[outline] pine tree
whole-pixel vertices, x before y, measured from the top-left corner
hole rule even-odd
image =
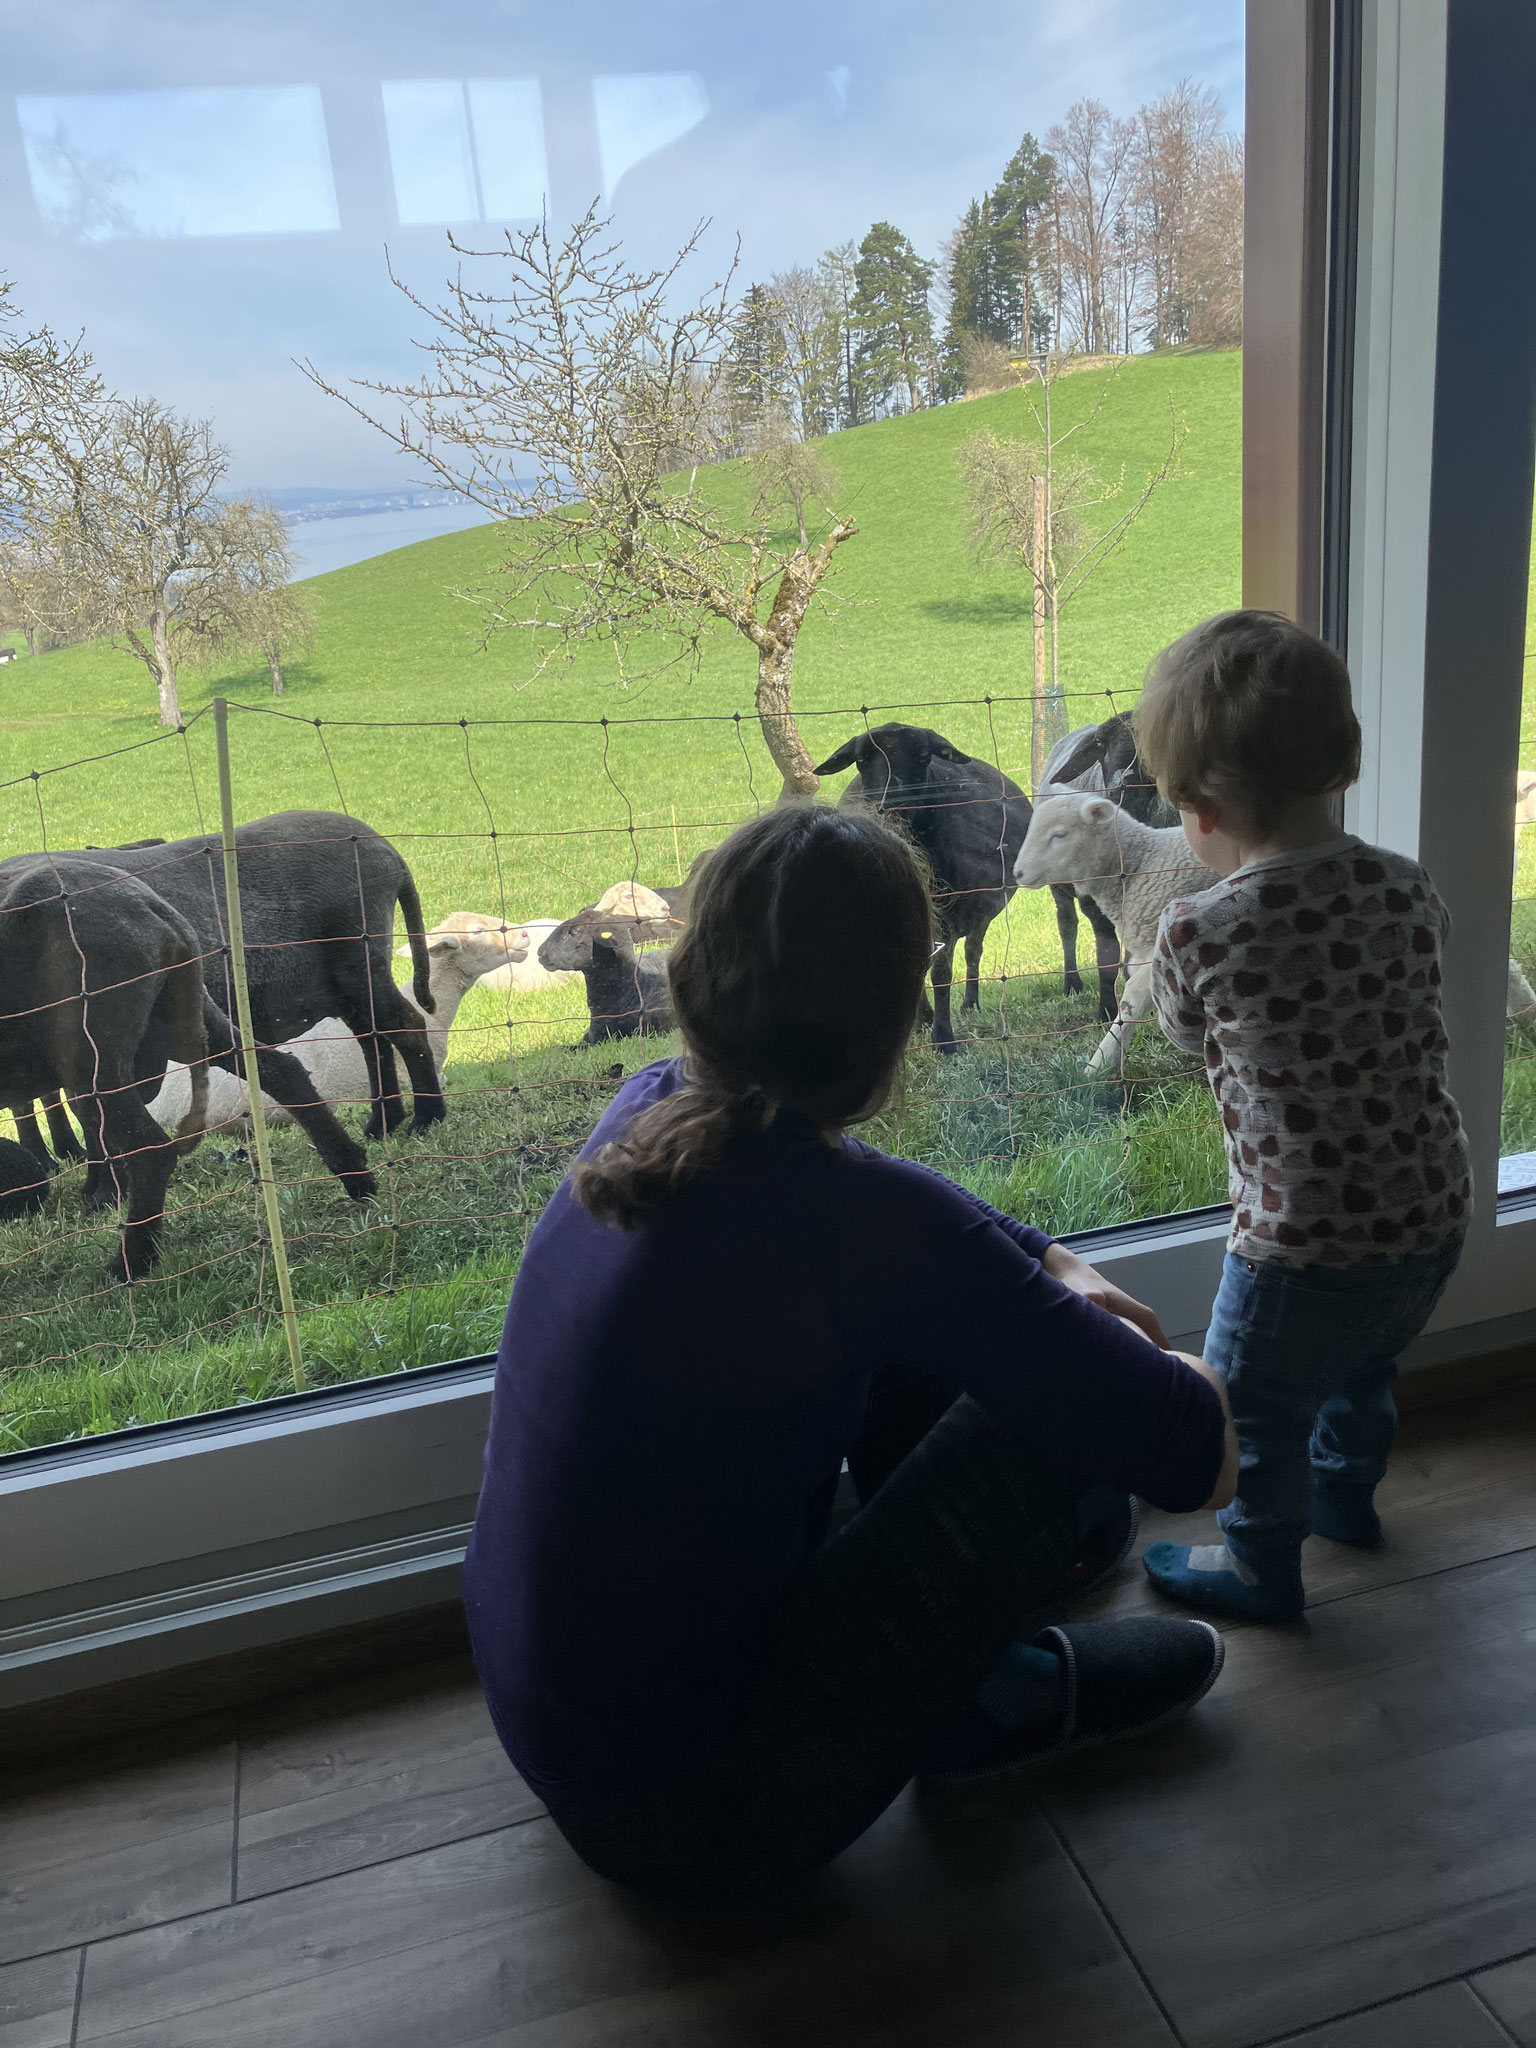
[[[763,285],[751,284],[731,325],[725,375],[733,405],[735,438],[739,446],[753,446],[762,435],[766,422],[786,408],[789,386],[787,354],[777,306],[770,292]]]
[[[990,198],[996,234],[1011,246],[1016,311],[1014,332],[1008,337],[1026,354],[1035,353],[1050,340],[1049,316],[1038,294],[1038,247],[1041,221],[1052,200],[1056,176],[1054,159],[1041,148],[1033,134],[1026,132]]]
[[[907,236],[888,222],[876,222],[860,242],[856,264],[853,315],[859,333],[858,350],[866,400],[872,400],[875,410],[892,410],[892,400],[904,395],[906,411],[919,410],[928,402],[937,371],[929,290],[933,280],[933,265],[918,256]]]

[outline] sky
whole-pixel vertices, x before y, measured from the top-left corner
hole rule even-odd
[[[84,336],[110,383],[209,418],[231,453],[232,486],[369,488],[414,480],[379,437],[306,381],[292,359],[309,356],[331,380],[410,373],[423,321],[388,283],[386,261],[430,297],[452,267],[445,229],[485,242],[545,210],[558,223],[602,195],[637,261],[658,259],[708,217],[708,257],[723,265],[740,237],[743,282],[805,260],[887,218],[932,257],[968,201],[993,182],[1026,129],[1041,136],[1077,97],[1093,94],[1121,114],[1186,75],[1216,90],[1232,127],[1242,123],[1243,0],[794,0],[765,15],[731,0],[475,0],[216,0],[0,0],[0,260],[26,316]]]

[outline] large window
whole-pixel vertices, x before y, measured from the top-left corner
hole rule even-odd
[[[86,335],[104,391],[209,422],[207,517],[247,566],[167,628],[178,705],[102,602],[113,581],[15,531],[26,481],[8,481],[0,852],[100,848],[219,830],[215,700],[226,701],[232,814],[241,824],[304,807],[342,816],[345,839],[298,841],[302,884],[366,821],[410,867],[429,932],[446,922],[473,977],[440,1047],[447,1119],[326,1160],[303,1128],[271,1127],[273,1223],[237,1098],[170,1177],[161,1247],[130,1290],[103,1280],[117,1225],[81,1204],[83,1168],[49,1172],[42,1210],[1,1224],[0,1699],[29,1698],[452,1595],[479,1472],[493,1339],[524,1235],[621,1074],[676,1044],[666,1030],[593,1042],[583,979],[527,986],[545,932],[599,900],[653,952],[685,913],[689,867],[735,822],[890,721],[921,728],[1035,796],[1057,739],[1133,704],[1147,659],[1183,625],[1243,595],[1320,625],[1348,650],[1366,741],[1348,824],[1426,862],[1453,914],[1444,1006],[1479,1194],[1462,1269],[1410,1364],[1531,1339],[1530,1028],[1508,1012],[1510,958],[1536,983],[1526,902],[1509,918],[1514,760],[1536,769],[1520,717],[1532,499],[1533,286],[1507,253],[1536,236],[1536,162],[1524,113],[1536,28],[1472,0],[1250,1],[1246,106],[1237,2],[1100,11],[1081,29],[976,0],[935,27],[913,10],[792,12],[771,52],[719,10],[613,11],[508,30],[331,14],[328,27],[236,12],[41,14],[13,37],[6,198],[17,325]],[[594,198],[639,271],[670,261],[706,207],[713,221],[666,303],[693,310],[700,351],[667,410],[634,363],[623,418],[660,420],[635,533],[687,506],[738,564],[755,534],[770,563],[838,541],[793,653],[790,727],[744,634],[681,610],[667,638],[633,598],[582,615],[569,579],[543,577],[539,630],[485,627],[530,614],[515,571],[542,530],[523,510],[539,451],[503,431],[488,473],[464,474],[462,359],[437,353],[459,243],[501,251],[545,208],[557,243]],[[916,1044],[905,1097],[874,1133],[1055,1229],[1086,1231],[1095,1260],[1198,1345],[1226,1234],[1220,1151],[1202,1087],[1144,1023],[1123,1069],[1085,1071],[1099,1040],[1092,933],[1079,927],[1082,993],[1065,992],[1054,896],[1020,889],[989,923],[974,1008],[952,1004],[951,1050]],[[396,386],[443,369],[431,448],[402,456],[322,383],[398,423],[421,410],[348,381]],[[543,510],[581,516],[604,483],[546,459]],[[304,934],[261,924],[244,891],[248,964],[302,957]],[[1249,166],[1243,353],[1232,347],[1243,126]],[[1039,575],[1042,486],[1058,557],[1092,567],[1085,580]],[[403,991],[413,976],[393,896],[377,927]],[[507,276],[508,256],[466,256],[467,287]],[[337,1136],[359,1147],[369,1104],[342,1100]],[[716,317],[706,303],[740,236],[740,262]],[[135,849],[135,888],[179,853]],[[354,1202],[336,1175],[351,1164],[378,1187]],[[552,627],[577,615],[595,630],[566,649]],[[862,770],[819,778],[833,800]]]
[[[1012,862],[1055,749],[1129,708],[1159,647],[1241,593],[1242,16],[1239,0],[1117,12],[1114,37],[978,0],[937,33],[920,11],[806,18],[804,66],[787,74],[751,31],[699,6],[654,20],[623,7],[472,32],[342,8],[323,30],[241,10],[161,12],[151,48],[127,11],[37,16],[11,45],[9,232],[15,334],[81,335],[101,383],[57,422],[76,468],[37,477],[6,538],[0,853],[136,846],[123,857],[149,890],[211,889],[200,941],[218,1008],[239,1025],[211,868],[176,845],[220,823],[214,699],[226,699],[234,819],[317,810],[343,822],[280,828],[282,862],[245,861],[243,891],[256,1035],[344,920],[393,923],[341,846],[361,819],[409,865],[428,938],[446,1120],[376,1142],[346,1171],[269,1091],[272,1206],[236,1074],[212,1070],[208,1136],[174,1167],[158,1248],[119,1286],[115,1191],[68,1157],[96,1112],[79,1097],[5,1133],[45,1145],[41,1206],[0,1226],[0,1448],[25,1449],[491,1349],[525,1234],[622,1073],[677,1049],[665,1015],[634,1032],[635,966],[678,930],[691,863],[790,781],[836,801],[854,783],[846,748],[890,723],[940,734],[952,759],[915,755],[905,815],[990,804],[999,843],[954,874],[950,932],[985,936],[969,1001],[964,944],[939,969],[937,1037],[917,1044],[901,1104],[873,1134],[1058,1232],[1128,1224],[1222,1202],[1225,1167],[1205,1083],[1146,1021],[1127,1052],[1094,1059],[1113,1009],[1114,904],[1078,913],[1068,884],[1014,891]],[[581,424],[655,406],[672,440],[648,455],[640,527],[688,559],[681,595],[615,566],[623,507]],[[579,420],[555,417],[531,366],[543,223],[586,281]],[[764,718],[767,659],[711,595],[741,594],[754,549],[765,566],[745,609],[766,625],[787,563],[829,559],[786,660],[793,720]],[[354,1147],[370,1114],[364,1053],[322,990],[302,1013],[303,1045]],[[686,315],[690,376],[660,393],[655,357],[618,339],[639,304],[610,268],[666,269],[708,213],[697,247],[655,297],[652,333]],[[530,586],[542,521],[587,503],[609,586],[563,569]],[[598,978],[538,961],[553,927],[599,902],[623,929]],[[191,1098],[175,1069],[149,1109],[172,1129]],[[1125,799],[1143,833],[1165,822],[1133,773]],[[128,897],[104,884],[81,912],[111,922]],[[404,908],[386,947],[412,995]],[[1151,840],[1137,858],[1176,867],[1184,850]],[[1089,748],[1077,784],[1102,787],[1106,761]]]

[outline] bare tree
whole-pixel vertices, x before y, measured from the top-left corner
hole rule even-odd
[[[1031,440],[1005,439],[988,429],[963,441],[957,455],[970,508],[973,545],[980,556],[1019,565],[1029,581],[1033,611],[1035,684],[1031,722],[1032,785],[1038,790],[1048,750],[1067,730],[1060,676],[1061,617],[1064,610],[1126,540],[1130,530],[1158,489],[1173,476],[1185,429],[1171,408],[1169,450],[1122,510],[1105,520],[1102,509],[1125,498],[1125,470],[1107,481],[1068,444],[1099,417],[1118,372],[1109,374],[1086,413],[1058,432],[1053,415],[1053,390],[1063,368],[1060,358],[1020,371],[1036,436]]]
[[[1189,341],[1207,347],[1232,347],[1242,344],[1242,315],[1244,204],[1244,145],[1241,137],[1225,134],[1217,138],[1208,159],[1191,230],[1188,275],[1190,302]]]
[[[452,243],[458,255],[494,261],[497,273],[483,290],[460,269],[437,306],[393,280],[430,325],[431,372],[408,385],[358,380],[344,393],[305,364],[316,385],[349,405],[434,478],[505,521],[512,554],[487,605],[487,631],[510,627],[530,636],[536,672],[593,640],[613,647],[623,677],[638,635],[674,647],[669,660],[698,660],[705,634],[723,622],[756,652],[758,723],[787,795],[813,793],[818,781],[792,712],[792,672],[799,632],[855,522],[833,515],[791,548],[777,543],[761,510],[744,516],[718,505],[698,471],[720,455],[718,392],[734,314],[730,276],[691,296],[682,276],[703,229],[666,266],[640,274],[629,269],[608,222],[593,208],[557,242],[545,223],[483,252]],[[360,390],[389,401],[387,417],[354,394]]]
[[[841,310],[825,277],[805,266],[796,266],[770,277],[768,289],[778,310],[784,341],[788,374],[792,383],[802,438],[809,439],[833,432],[839,423],[839,389],[841,381]]]
[[[283,658],[307,649],[313,637],[314,616],[305,596],[293,586],[294,557],[285,521],[270,504],[247,495],[222,502],[213,516],[220,530],[212,539],[225,568],[222,577],[202,583],[187,609],[183,659],[204,662],[238,653],[254,654],[266,662],[274,695],[284,695]]]
[[[104,388],[80,339],[66,342],[45,326],[26,328],[12,300],[12,283],[0,278],[0,531],[24,536],[41,507],[47,508],[69,494],[81,445],[91,435],[105,399]]]
[[[239,536],[223,518],[216,488],[227,470],[227,452],[213,440],[209,422],[184,418],[152,399],[131,399],[106,404],[74,461],[69,491],[34,528],[36,544],[78,595],[83,632],[115,634],[155,679],[161,724],[174,727],[182,722],[176,676],[181,646],[207,614],[215,593],[231,576],[230,550]]]
[[[1224,155],[1221,110],[1215,93],[1186,78],[1139,109],[1135,118],[1130,179],[1152,286],[1147,335],[1154,346],[1177,345],[1191,340],[1197,290],[1194,272],[1210,182],[1220,174]]]
[[[61,565],[39,551],[24,537],[0,535],[0,624],[21,631],[29,653],[34,655],[73,643],[80,638],[81,605],[65,579]]]
[[[1076,348],[1087,353],[1107,353],[1113,343],[1111,273],[1115,261],[1114,222],[1127,200],[1134,125],[1114,118],[1102,102],[1087,98],[1077,101],[1045,140],[1054,161],[1054,258],[1058,304],[1055,346],[1061,347],[1064,324]]]

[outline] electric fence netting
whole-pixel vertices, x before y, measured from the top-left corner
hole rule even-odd
[[[668,1007],[663,954],[685,928],[697,862],[779,792],[753,714],[337,721],[218,701],[177,730],[0,784],[0,1326],[0,1450],[14,1450],[493,1350],[525,1238],[624,1075],[681,1050]],[[1128,858],[1103,877],[1079,976],[1063,968],[1076,911],[1066,887],[1016,887],[1035,700],[1027,696],[862,705],[795,714],[813,759],[855,768],[822,778],[822,801],[874,801],[921,841],[963,815],[973,856],[966,872],[935,872],[941,932],[986,929],[973,992],[962,946],[934,961],[940,1038],[949,981],[956,983],[947,1044],[920,1025],[899,1091],[862,1136],[938,1168],[1004,1210],[1065,1234],[1223,1202],[1222,1138],[1202,1071],[1164,1041],[1151,1014],[1126,1031],[1137,974],[1122,977],[1124,1058],[1102,1015]],[[1154,835],[1137,872],[1171,896],[1190,892],[1189,855]],[[98,846],[127,812],[102,794],[131,785],[154,838]],[[1064,726],[1089,729],[1121,708],[1103,691],[1067,696]]]

